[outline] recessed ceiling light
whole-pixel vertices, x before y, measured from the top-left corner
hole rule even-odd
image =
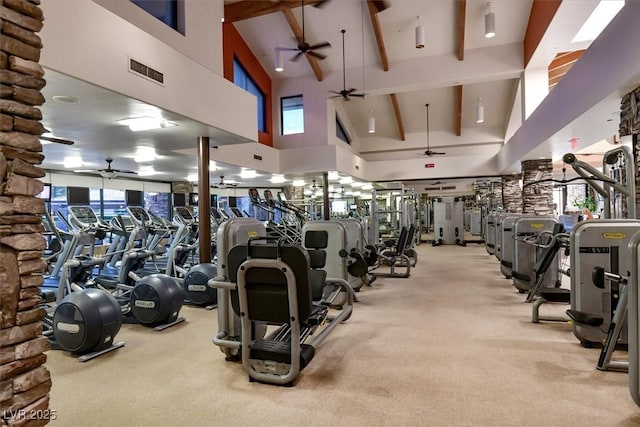
[[[255,178],[258,176],[255,170],[247,169],[243,169],[240,174],[240,177],[244,179],[248,179]]]
[[[54,95],[56,96],[52,96],[52,100],[62,103],[72,104],[75,103],[80,103],[80,99],[71,96],[61,95]]]
[[[284,183],[286,180],[284,176],[285,175],[273,175],[270,180],[271,183]]]
[[[76,169],[83,166],[83,162],[81,157],[66,157],[64,160],[64,167],[68,169]]]
[[[129,126],[132,131],[141,131],[164,128],[177,126],[176,124],[165,120],[161,118],[155,118],[147,116],[141,116],[143,117],[138,117],[122,119],[117,121],[119,123],[123,125]]]

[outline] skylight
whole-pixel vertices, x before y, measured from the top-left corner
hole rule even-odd
[[[622,8],[625,4],[625,0],[601,0],[571,42],[575,43],[595,40],[604,29]]]

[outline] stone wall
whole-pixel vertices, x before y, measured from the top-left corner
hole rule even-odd
[[[640,134],[640,86],[629,93],[623,96],[621,102],[620,115],[619,134],[621,137],[635,134]]]
[[[34,426],[45,425],[51,417],[49,409],[50,372],[43,365],[46,359],[45,351],[49,350],[49,341],[41,335],[45,310],[37,305],[41,302],[39,287],[42,283],[45,265],[41,255],[45,245],[40,215],[45,212],[44,200],[35,197],[44,187],[38,178],[44,177],[44,172],[39,166],[44,158],[38,136],[45,131],[40,121],[42,117],[39,107],[45,101],[40,91],[45,85],[43,68],[38,64],[42,44],[38,33],[43,25],[43,14],[38,0],[0,0],[0,226],[0,426]]]
[[[539,159],[537,160],[528,160],[522,161],[522,168],[523,190],[522,194],[523,208],[522,212],[527,214],[544,215],[554,215],[553,198],[553,182],[550,181],[533,185],[526,185],[532,182],[553,178],[553,167],[551,159]]]
[[[502,176],[502,191],[503,207],[505,212],[514,213],[522,213],[522,207],[523,205],[522,192],[519,181],[523,178],[521,174],[515,174],[509,175]]]

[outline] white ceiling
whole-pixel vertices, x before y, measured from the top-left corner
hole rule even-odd
[[[346,87],[369,93],[364,100],[356,99],[347,102],[337,99],[330,102],[341,103],[362,144],[361,155],[369,161],[416,158],[426,147],[426,103],[430,104],[430,148],[446,152],[449,156],[498,152],[502,146],[519,82],[512,72],[484,74],[479,70],[466,70],[466,81],[433,82],[426,79],[399,92],[400,82],[384,85],[380,81],[393,81],[394,71],[407,65],[426,63],[432,68],[445,58],[455,57],[456,48],[456,0],[390,0],[389,8],[378,14],[390,65],[384,80],[375,80],[381,68],[369,14],[361,0],[332,0],[321,8],[305,6],[305,37],[310,44],[326,40],[333,46],[322,51],[329,56],[320,63],[326,80],[317,84],[326,86],[327,92],[342,89],[342,66],[341,29],[345,29]],[[155,150],[159,158],[149,162],[158,173],[144,179],[166,181],[183,180],[197,171],[196,158],[175,151],[192,149],[197,144],[194,135],[208,135],[223,144],[248,141],[164,110],[162,115],[179,126],[136,134],[115,123],[117,119],[142,115],[157,108],[52,71],[46,71],[47,86],[42,90],[47,100],[43,108],[44,124],[58,136],[76,141],[73,147],[50,143],[44,147],[46,169],[63,170],[64,157],[81,156],[84,163],[80,169],[104,168],[104,158],[114,158],[113,168],[139,170],[141,163],[136,162],[141,147]],[[483,38],[487,2],[483,0],[467,0],[465,26],[465,54],[491,55],[493,47],[522,45],[533,0],[499,0],[491,2],[491,9],[495,13],[497,34],[493,39]],[[304,57],[295,62],[285,61],[285,72],[274,72],[274,48],[297,45],[283,14],[275,13],[238,22],[234,24],[274,82],[290,79],[310,78],[312,71]],[[540,49],[548,60],[556,52],[585,47],[589,44],[571,45],[570,39],[597,2],[593,0],[572,0],[582,13],[566,14],[553,27],[554,39],[544,39]],[[242,181],[246,186],[266,186],[270,173],[249,182],[238,177],[242,165],[219,164],[220,169],[212,174],[212,183],[222,174],[226,180]],[[454,139],[456,105],[455,88],[458,83],[463,86],[462,138]],[[400,141],[389,97],[389,93],[397,93],[407,141]],[[550,145],[539,150],[558,157],[567,151],[567,137],[563,133]],[[414,48],[414,28],[419,20],[424,25],[426,45],[424,49]],[[481,97],[487,120],[481,125],[475,124],[475,109]],[[372,109],[376,117],[376,135],[367,134],[367,119]],[[73,96],[81,101],[77,104],[60,103],[50,99],[55,95]],[[616,115],[616,97],[602,111],[613,108],[607,116]],[[320,173],[304,176],[286,175],[290,178],[321,179]],[[294,13],[301,23],[301,8],[295,8]],[[387,141],[382,148],[373,142],[381,139]],[[414,76],[420,77],[422,70],[415,66]]]

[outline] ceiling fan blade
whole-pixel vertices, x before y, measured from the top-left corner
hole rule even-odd
[[[325,59],[328,56],[321,54],[320,54],[314,51],[310,50],[306,52],[306,53],[321,60]]]
[[[322,41],[324,42],[320,42],[313,45],[310,45],[309,48],[311,50],[320,49],[324,48],[331,47],[331,44],[327,41]]]
[[[57,137],[41,136],[39,136],[39,139],[44,140],[51,142],[63,144],[68,145],[73,145],[76,143],[73,141]]]
[[[361,93],[352,93],[348,95],[351,97],[359,97],[364,98],[365,96],[365,94]]]
[[[370,0],[373,5],[375,6],[376,10],[378,13],[383,11],[390,7],[390,5],[388,1],[382,0]]]
[[[297,47],[293,48],[285,47],[278,47],[277,49],[281,51],[299,51],[299,49]]]
[[[304,53],[300,51],[289,60],[295,62],[300,58],[300,56]]]
[[[329,0],[318,0],[317,2],[313,4],[314,7],[319,8],[323,8],[331,1]]]

